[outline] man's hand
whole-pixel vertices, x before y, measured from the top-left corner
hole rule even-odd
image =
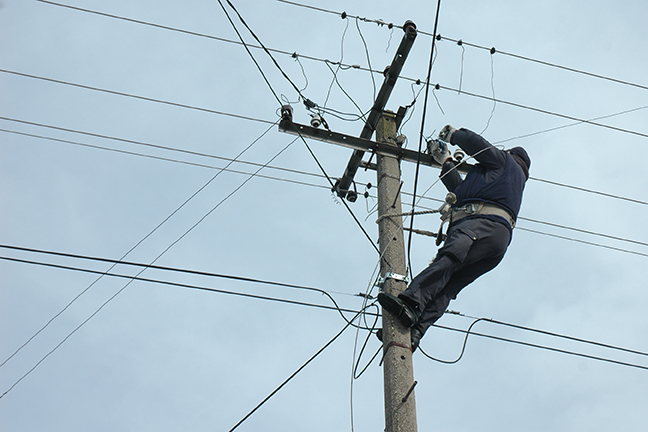
[[[452,159],[451,153],[448,144],[436,139],[433,139],[427,142],[428,151],[433,157],[438,164],[443,165],[447,161]]]
[[[449,125],[446,125],[440,132],[438,136],[439,139],[448,143],[451,143],[451,138],[456,129]]]

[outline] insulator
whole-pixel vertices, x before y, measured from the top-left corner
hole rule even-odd
[[[319,115],[315,114],[313,114],[310,122],[312,127],[317,128],[322,124],[322,119]]]

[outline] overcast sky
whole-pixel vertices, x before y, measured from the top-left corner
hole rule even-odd
[[[333,178],[342,175],[352,150],[316,141],[305,143],[277,130],[279,99],[292,102],[296,122],[308,123],[310,118],[296,91],[262,50],[250,48],[268,84],[239,40],[218,1],[72,0],[64,4],[90,10],[85,12],[38,0],[1,0],[0,5],[0,253],[0,428],[4,431],[228,431],[337,334],[346,324],[329,297],[308,287],[326,291],[342,309],[359,310],[377,275],[375,188],[349,206],[372,239],[371,243],[331,189],[318,164]],[[646,1],[467,1],[441,2],[435,60],[431,82],[442,87],[429,95],[424,134],[430,137],[446,124],[481,132],[492,144],[526,147],[533,164],[509,253],[499,267],[465,289],[449,308],[466,316],[446,315],[425,335],[420,347],[432,357],[451,362],[461,355],[465,332],[477,317],[609,345],[605,347],[489,322],[477,322],[460,361],[445,365],[416,352],[413,356],[419,431],[645,431],[648,400],[648,294],[644,269],[648,263],[648,184],[644,178],[648,150],[647,5]],[[281,68],[309,100],[345,114],[325,116],[331,130],[357,136],[362,129],[358,108],[368,110],[382,81],[381,71],[390,63],[404,32],[354,17],[400,25],[412,19],[420,31],[387,107],[394,111],[418,98],[411,118],[402,129],[410,149],[418,148],[424,93],[415,80],[425,81],[432,43],[436,1],[337,1],[309,3],[337,14],[272,0],[231,2],[273,55]],[[349,328],[236,430],[245,431],[374,431],[384,429],[382,370],[376,359],[356,381],[351,372],[369,331]],[[107,272],[111,263],[10,249],[6,246],[157,265],[301,286],[293,288],[171,271],[145,270],[139,277],[177,284],[136,281],[79,271]],[[418,181],[421,209],[436,208],[445,194],[436,169],[422,166]],[[433,238],[413,237],[409,259],[416,275],[437,253]],[[416,166],[403,162],[404,212],[411,207]],[[359,170],[356,180],[359,193],[376,182],[375,172]],[[437,231],[438,216],[416,216],[415,228]],[[359,361],[362,369],[381,346],[373,335]],[[245,41],[257,45],[231,8],[224,5]],[[142,269],[118,264],[109,273],[133,276]],[[491,336],[574,353],[580,356],[484,337]],[[298,302],[304,305],[233,295],[239,293]],[[361,326],[375,324],[370,314]]]

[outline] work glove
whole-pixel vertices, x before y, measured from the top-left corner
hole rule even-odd
[[[456,129],[449,125],[446,125],[440,132],[438,136],[439,139],[445,142],[450,143],[451,143],[451,138]]]
[[[447,161],[452,159],[451,153],[449,147],[449,145],[437,139],[433,139],[427,142],[428,151],[432,156],[436,162],[442,165]]]

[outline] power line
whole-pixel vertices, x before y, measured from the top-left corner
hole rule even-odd
[[[646,90],[648,90],[648,86],[635,83],[585,71],[580,69],[564,66],[554,63],[536,59],[530,57],[494,49],[494,47],[487,47],[467,42],[462,39],[454,39],[442,36],[437,33],[435,28],[434,33],[430,33],[422,30],[417,31],[420,33],[435,38],[440,41],[448,41],[456,43],[462,46],[468,46],[491,52],[496,53],[526,61],[537,63],[546,66],[556,68],[583,75],[613,82]],[[391,29],[392,27],[403,28],[401,27],[381,20],[359,17],[343,12],[339,12],[286,0],[276,0],[280,2],[321,12],[337,15],[342,15],[359,19],[364,22],[377,24],[381,26],[386,26]]]
[[[227,161],[231,161],[232,159],[219,156],[182,149],[154,144],[146,142],[133,140],[112,136],[56,126],[35,122],[0,116],[0,120],[4,120],[24,124],[84,135],[123,142],[133,144],[188,154],[193,155],[219,159]],[[531,180],[548,183],[560,187],[568,188],[588,193],[626,201],[648,206],[648,202],[618,195],[581,187],[534,177],[530,177]],[[525,135],[494,142],[494,144],[499,144],[521,138],[580,124],[580,122],[578,122]],[[312,176],[318,176],[317,174],[269,165],[267,168],[279,170]],[[598,118],[606,118],[648,108],[648,106],[642,107],[624,111]],[[251,162],[235,160],[239,163],[247,164],[257,166],[261,166],[261,164]],[[48,137],[42,137],[42,139],[55,139]],[[5,130],[10,133],[18,133],[18,132]],[[264,122],[271,123],[269,120]],[[80,142],[79,145],[85,145]]]
[[[328,309],[354,313],[359,311],[340,308],[330,291],[306,285],[287,283],[227,274],[156,265],[86,255],[0,244],[0,248],[21,252],[81,260],[115,264],[125,266],[144,268],[167,272],[246,282],[319,293],[324,295],[330,299],[334,306],[326,307],[317,304],[288,301],[294,304],[304,305],[314,307],[323,307]],[[447,314],[473,319],[477,319],[499,325],[582,343],[648,357],[648,352],[639,351],[585,339],[506,322],[490,318],[478,318],[448,309]],[[0,258],[7,261],[12,261],[21,263],[96,274],[105,274],[109,276],[124,278],[129,278],[133,276],[95,270],[31,260],[27,260],[5,256]],[[275,298],[251,295],[231,291],[219,290],[198,286],[155,279],[138,277],[135,280],[191,288],[204,289],[221,293],[239,295],[267,300],[278,300]],[[360,297],[356,294],[337,293],[355,297]]]
[[[648,139],[648,134],[640,132],[605,124],[568,115],[555,112],[522,104],[508,101],[465,91],[461,89],[461,93],[476,98],[488,100],[512,106],[523,109],[557,117],[575,121],[613,130],[619,132],[640,136]],[[458,92],[458,90],[453,88],[443,86],[436,84],[434,88]]]
[[[66,140],[9,130],[0,128],[0,132],[16,134],[36,138],[108,151],[132,155],[205,168],[225,171],[243,175],[250,175],[249,172],[234,170],[227,168],[208,165],[140,153]],[[619,241],[631,243],[648,247],[648,243],[632,239],[625,238],[550,222],[520,216],[518,219],[549,226],[606,238]],[[595,246],[633,254],[641,254],[634,251],[619,248],[615,248],[605,245],[582,241],[574,238],[560,236],[544,232],[537,232],[545,235]],[[329,190],[330,186],[321,185],[283,178],[258,174],[257,177],[294,184],[320,188]],[[266,168],[322,178],[326,176],[287,168],[268,165]],[[263,166],[262,164],[205,154],[201,154],[202,156],[226,160],[232,162],[257,166]],[[183,152],[183,150],[159,146],[163,148]],[[159,147],[152,144],[134,142],[138,144]],[[531,232],[535,231],[518,226],[519,229]],[[424,196],[425,200],[442,201]],[[584,190],[591,193],[604,194],[597,191]],[[413,196],[413,194],[403,191],[402,194]],[[625,199],[613,195],[603,194],[616,198]],[[569,185],[562,186],[580,189]],[[637,200],[626,199],[632,202]],[[187,152],[194,155],[194,152]]]
[[[231,432],[236,429],[264,404],[300,372],[312,361],[326,349],[346,331],[351,324],[363,311],[361,311],[348,323],[328,342],[310,358],[292,374],[280,385],[244,417],[233,427],[228,431]]]
[[[66,341],[106,306],[111,301],[128,287],[133,280],[133,278],[109,298],[102,305],[71,332],[56,346],[40,360],[22,377],[7,392],[11,390],[16,384],[38,367],[41,363],[61,346]],[[150,264],[153,264],[176,244],[180,241],[194,229],[222,204],[244,186],[256,174],[252,174],[239,186],[224,198],[215,206],[157,256]],[[173,212],[126,253],[122,258],[123,259],[155,232],[175,214],[219,176],[223,171],[221,170],[184,202]],[[28,344],[52,322],[66,310],[80,297],[103,277],[100,276],[81,292],[58,313],[52,318],[17,350],[12,357],[19,351]],[[255,140],[244,150],[236,157],[239,157],[265,135],[272,128],[268,128],[264,133]],[[286,150],[297,139],[294,139],[270,160],[268,164]],[[144,267],[137,275],[138,276],[146,270]],[[256,173],[257,173],[264,167],[260,167]]]
[[[250,176],[249,172],[235,170],[173,159],[99,146],[67,140],[3,129],[0,132],[4,132],[69,144],[110,151],[171,162],[191,165],[205,168],[214,169]],[[520,216],[518,219],[540,224],[620,241],[648,247],[648,243],[632,239],[625,238],[564,225]],[[641,255],[645,255],[638,252],[590,242],[586,242],[576,239],[528,229],[518,226],[519,229],[571,241],[579,242],[598,247],[611,249],[622,252]],[[257,177],[317,188],[330,189],[330,186],[321,185],[283,178],[257,174]],[[322,178],[326,178],[322,175],[280,167],[268,165],[266,168]],[[205,154],[199,154],[203,156],[216,158],[238,163],[262,166],[261,164]],[[128,142],[182,152],[183,150],[159,146],[151,144],[102,136],[104,138],[122,140]],[[638,201],[594,191],[584,190],[591,193],[596,193],[636,202]],[[582,189],[572,186],[558,184],[562,186]],[[439,201],[428,197],[424,197],[424,199]],[[414,195],[407,192],[403,192],[404,195]],[[639,200],[638,203],[645,204]],[[191,154],[197,153],[187,152]]]
[[[560,69],[596,78],[613,82],[646,90],[648,90],[648,86],[643,85],[602,75],[589,72],[574,68],[568,67],[545,61],[503,51],[498,49],[494,52],[507,56],[531,62],[537,63],[542,65]],[[445,40],[457,43],[461,42],[461,46],[468,46],[491,52],[495,49],[492,47],[487,47],[467,42],[463,40],[457,40],[439,35],[435,38],[438,40]]]
[[[648,366],[645,366],[634,363],[620,361],[598,356],[590,355],[573,351],[551,347],[544,345],[536,344],[497,336],[474,332],[470,333],[470,334],[495,340],[512,343],[524,346],[536,348],[550,351],[594,360],[601,361],[613,364],[635,368],[643,370],[648,370]],[[468,335],[468,331],[436,324],[434,324],[435,327],[447,330],[464,333]],[[427,357],[437,361],[437,359],[431,357],[426,354]],[[488,321],[488,319],[481,319],[484,321]],[[450,364],[454,362],[446,362]]]
[[[607,128],[617,131],[636,135],[648,138],[648,134],[638,132],[603,124],[588,120],[580,119],[579,118],[521,104],[500,100],[493,97],[486,96],[468,92],[461,90],[461,93],[473,97],[490,100],[496,103],[501,103],[558,117],[574,120],[580,123],[585,123]],[[223,42],[238,43],[227,39],[179,29],[124,17],[76,7],[44,0],[37,0],[37,1],[80,11],[135,23],[188,34],[196,36],[205,37]],[[257,48],[263,49],[270,54],[270,51],[292,56],[296,54],[284,51],[271,49],[263,46]],[[276,0],[286,3],[306,7],[317,10],[338,14],[337,12],[329,11],[283,0]],[[58,82],[59,81],[0,69],[0,72],[11,73]],[[369,20],[345,14],[347,16],[357,18],[363,21],[374,22],[381,24],[387,24],[380,20]],[[299,56],[316,61],[328,62],[329,60],[303,55]],[[159,102],[196,109],[205,110],[200,108],[183,105],[170,102],[159,101]],[[444,87],[437,84],[435,88],[440,89],[450,90],[454,92],[460,91],[449,87]],[[141,98],[141,97],[100,89],[95,89],[101,91],[106,91],[111,93],[124,95]],[[358,69],[364,70],[373,73],[383,73],[380,71],[358,67]],[[414,82],[420,82],[420,80],[406,77],[401,78]],[[90,87],[70,83],[60,82],[60,83],[88,88]],[[637,87],[648,88],[638,85],[626,83]],[[227,113],[215,112],[222,115],[232,115]],[[604,77],[582,72],[600,78],[606,78]],[[609,78],[617,82],[627,83],[622,81]],[[430,35],[432,34],[419,31],[419,33]],[[501,54],[512,55],[513,54],[505,53],[500,51]],[[247,47],[247,43],[239,42]],[[149,98],[142,99],[157,101]],[[239,117],[236,114],[231,116]],[[352,67],[351,64],[346,66]],[[257,118],[253,120],[259,121]],[[489,51],[493,48],[488,48]],[[517,57],[524,58],[522,56]],[[573,71],[579,71],[574,69]]]
[[[274,124],[269,121],[205,108],[157,99],[111,90],[45,77],[14,71],[4,69],[0,69],[0,73],[5,73],[75,87],[121,96],[132,98],[200,111],[270,124]],[[477,98],[488,100],[520,108],[575,121],[609,129],[616,131],[648,138],[648,134],[643,133],[575,117],[517,103],[469,92],[462,90],[462,94]],[[436,84],[434,88],[448,90],[456,92],[458,90]],[[403,79],[418,82],[421,80],[415,80],[411,78],[403,77]]]
[[[171,106],[184,108],[194,110],[236,118],[274,125],[276,122],[231,113],[174,102],[137,95],[96,87],[45,77],[14,71],[4,69],[0,69],[0,72],[54,83],[95,91],[131,98],[169,105]]]
[[[266,83],[277,101],[279,105],[281,105],[281,101],[277,94],[274,90],[267,77],[260,66],[256,59],[255,59],[234,23],[228,13],[221,1],[222,0],[218,0],[218,2],[226,16],[232,27],[236,33],[244,47],[246,51],[249,55]],[[231,3],[228,1],[231,7],[236,11]],[[243,19],[239,15],[239,18]]]
[[[415,170],[415,176],[413,188],[413,197],[411,209],[412,215],[410,219],[410,227],[407,245],[407,253],[408,267],[411,277],[413,278],[411,262],[410,257],[413,233],[414,216],[414,212],[416,204],[420,165],[420,159],[422,148],[422,144],[424,136],[424,130],[427,108],[430,85],[431,74],[434,62],[435,42],[436,41],[433,37],[432,42],[427,74],[425,85],[425,90],[424,100],[419,138],[417,160]],[[436,34],[439,19],[441,0],[438,0],[437,5],[434,26],[434,31]]]
[[[196,285],[168,281],[114,273],[57,264],[0,256],[0,260],[61,269],[96,274],[101,274],[112,277],[131,279],[138,281],[173,286],[173,287],[193,289],[250,298],[273,301],[297,305],[357,314],[363,313],[373,316],[378,315],[373,313],[347,309],[298,301],[218,289]],[[482,318],[478,320],[554,337],[643,356],[648,356],[648,353],[585,339],[508,323],[488,318]],[[558,349],[544,345],[530,343],[483,333],[471,332],[472,335],[541,349],[603,361],[615,364],[648,370],[648,367],[632,363],[618,361],[602,357],[592,356],[574,351]],[[312,290],[318,292],[327,292],[317,288],[267,281],[258,279],[173,268],[156,266],[162,270],[201,275],[262,284],[267,284],[302,289]],[[435,324],[433,325],[438,328],[468,334],[467,330]],[[51,253],[47,251],[10,246],[7,248],[42,253]],[[109,259],[79,256],[78,258],[111,262]],[[119,264],[132,265],[143,267],[150,267],[145,263],[125,263],[119,262]],[[451,310],[446,313],[467,317],[466,315]],[[345,319],[350,326],[353,320]],[[62,253],[52,253],[57,256]],[[1,245],[3,249],[7,245]]]

